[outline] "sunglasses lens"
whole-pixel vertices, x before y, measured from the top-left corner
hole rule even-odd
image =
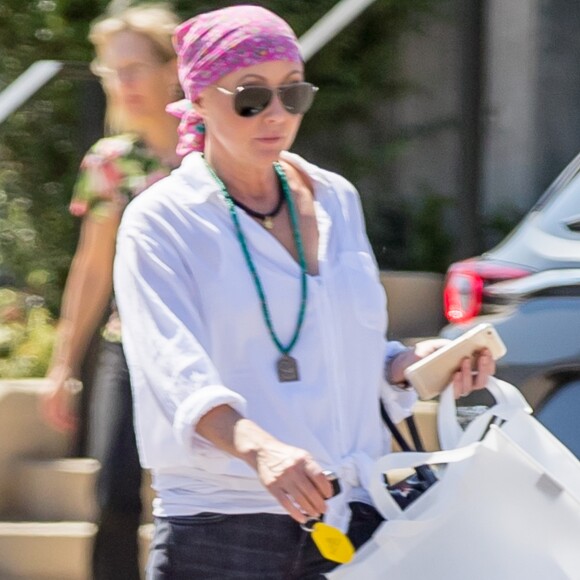
[[[253,117],[263,112],[269,105],[273,97],[273,93],[272,89],[265,87],[249,86],[251,87],[239,87],[235,95],[234,104],[236,113],[243,117]],[[314,85],[304,82],[278,87],[278,93],[285,109],[292,114],[303,114],[307,112],[312,105],[317,89]]]
[[[251,117],[260,114],[269,104],[272,98],[272,92],[269,88],[263,87],[243,87],[238,90],[235,97],[234,106],[237,114],[243,117]]]
[[[282,103],[286,110],[293,114],[304,114],[309,110],[313,102],[317,88],[309,83],[297,83],[280,87],[279,92]]]

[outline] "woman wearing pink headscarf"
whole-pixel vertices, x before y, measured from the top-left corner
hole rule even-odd
[[[285,22],[264,8],[236,6],[199,15],[183,24],[176,33],[179,74],[186,100],[169,107],[181,119],[179,153],[185,155],[181,167],[142,194],[126,209],[119,233],[115,282],[135,400],[136,429],[141,462],[153,471],[156,525],[148,569],[149,579],[248,579],[265,580],[318,578],[337,564],[324,558],[312,540],[306,521],[324,517],[325,523],[348,534],[356,548],[368,539],[381,520],[367,493],[369,466],[391,446],[381,422],[377,400],[382,395],[396,421],[409,412],[416,395],[403,384],[403,368],[441,345],[437,340],[410,349],[386,340],[386,300],[364,226],[358,195],[351,183],[288,152],[318,89],[304,80],[304,69],[295,35]],[[457,395],[482,387],[494,366],[488,352],[479,358],[479,375],[473,380],[468,360],[454,378]],[[336,473],[342,490],[336,495],[326,472]]]

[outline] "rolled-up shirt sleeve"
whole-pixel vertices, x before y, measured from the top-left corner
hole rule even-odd
[[[208,453],[208,442],[194,432],[198,421],[212,409],[220,405],[229,405],[244,415],[246,404],[244,397],[224,385],[204,346],[206,332],[202,314],[199,310],[195,278],[187,269],[180,255],[180,249],[161,233],[150,232],[125,216],[118,235],[114,272],[115,295],[121,317],[123,341],[138,405],[144,400],[155,407],[150,411],[162,413],[171,426],[178,441],[190,451]],[[139,397],[139,389],[148,389],[145,396]]]
[[[387,380],[387,376],[386,369],[394,358],[409,348],[397,341],[386,341],[385,346],[385,370],[381,392],[381,398],[392,420],[396,423],[398,423],[412,414],[413,408],[418,399],[417,392],[413,389],[404,390],[390,384]]]

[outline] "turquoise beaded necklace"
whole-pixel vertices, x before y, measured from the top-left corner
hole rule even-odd
[[[281,355],[276,364],[279,382],[290,382],[300,380],[296,359],[289,355],[298,340],[305,316],[307,301],[307,288],[306,263],[296,210],[292,196],[284,170],[278,162],[272,164],[281,185],[286,202],[288,206],[293,236],[297,251],[301,273],[301,301],[295,329],[290,341],[286,346],[281,342],[274,329],[270,312],[264,290],[240,223],[235,204],[224,183],[215,172],[204,157],[208,170],[220,188],[228,207],[245,260],[252,277],[261,305],[264,321],[271,337]]]

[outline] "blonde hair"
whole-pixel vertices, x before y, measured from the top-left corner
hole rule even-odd
[[[88,39],[94,46],[96,55],[91,64],[92,72],[103,79],[105,68],[100,58],[104,47],[114,35],[126,31],[137,33],[143,36],[149,40],[154,51],[161,63],[166,63],[176,58],[176,54],[172,42],[173,33],[179,23],[179,19],[167,4],[157,3],[136,6],[128,8],[118,13],[106,15],[94,21],[91,25]],[[106,119],[105,123],[107,133],[112,134],[130,129],[122,112],[112,99],[106,83],[102,83],[107,97]]]

